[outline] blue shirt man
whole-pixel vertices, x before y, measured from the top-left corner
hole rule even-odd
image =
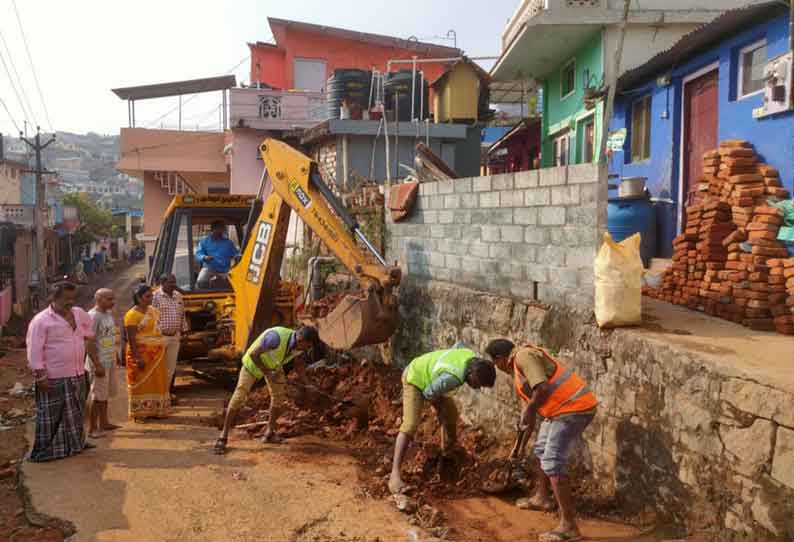
[[[225,274],[229,272],[235,258],[239,257],[240,253],[233,241],[226,237],[226,227],[223,222],[217,221],[212,224],[212,233],[204,238],[200,241],[195,256],[198,263],[213,273],[221,273]]]

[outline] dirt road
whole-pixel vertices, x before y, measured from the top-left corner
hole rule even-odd
[[[125,392],[111,403],[111,419],[124,427],[111,435],[97,440],[98,448],[59,462],[24,465],[24,479],[36,511],[70,521],[77,530],[70,541],[250,541],[374,542],[435,540],[431,535],[415,526],[387,500],[372,497],[360,482],[361,466],[343,442],[335,442],[308,435],[293,438],[281,445],[265,445],[239,434],[230,444],[230,453],[219,458],[210,452],[218,431],[212,425],[212,416],[222,409],[229,392],[195,378],[182,369],[178,382],[180,401],[173,416],[159,423],[135,424],[127,421]],[[453,541],[497,541],[528,537],[554,526],[553,516],[519,510],[500,499],[475,498],[441,503],[440,508],[453,530]],[[624,526],[585,520],[582,527],[592,540],[638,540],[636,530]],[[136,272],[134,267],[115,279],[119,299],[123,301]],[[122,373],[118,371],[119,389],[124,390]]]

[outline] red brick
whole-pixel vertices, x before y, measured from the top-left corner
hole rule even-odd
[[[763,215],[777,216],[781,216],[781,212],[777,208],[765,205],[761,205],[754,208],[754,214]]]
[[[758,331],[775,331],[773,319],[749,319],[749,318],[742,321],[745,326]]]

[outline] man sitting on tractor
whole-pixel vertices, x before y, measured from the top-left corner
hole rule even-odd
[[[222,285],[228,285],[227,275],[236,258],[240,257],[240,252],[233,241],[227,237],[225,223],[219,220],[212,223],[212,233],[200,240],[194,257],[202,267],[197,280],[197,288],[202,289],[215,289]]]

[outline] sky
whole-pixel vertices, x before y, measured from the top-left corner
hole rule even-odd
[[[406,38],[414,35],[421,40],[451,45],[453,41],[442,39],[451,28],[457,33],[457,45],[471,56],[499,55],[499,36],[520,0],[491,0],[486,3],[463,0],[336,1],[320,0],[137,0],[131,3],[118,0],[15,0],[22,25],[17,22],[13,0],[0,0],[0,53],[5,64],[0,63],[0,96],[11,115],[0,104],[0,133],[15,134],[29,122],[29,133],[37,123],[45,130],[115,134],[128,123],[127,105],[110,91],[114,88],[221,75],[233,72],[239,82],[248,82],[249,67],[247,42],[272,40],[266,17],[271,16]],[[183,98],[183,127],[218,130],[220,93]],[[177,97],[136,102],[136,126],[175,128],[178,122]],[[33,60],[31,66],[22,36],[23,31]],[[33,73],[38,77],[43,101],[39,95]]]

